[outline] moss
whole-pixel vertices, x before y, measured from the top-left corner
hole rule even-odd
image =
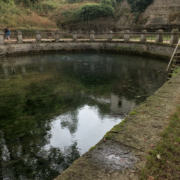
[[[127,118],[125,118],[122,122],[117,125],[116,125],[109,131],[104,135],[104,138],[108,139],[107,140],[111,139],[114,135],[115,133],[113,132],[119,132],[124,126],[125,121],[126,123]]]
[[[172,77],[176,75],[180,72],[180,67],[178,67],[176,66],[174,71],[173,72]]]
[[[132,111],[131,112],[129,115],[137,115],[138,113],[134,110]]]
[[[97,145],[93,146],[88,150],[91,151],[97,147]]]
[[[105,138],[108,140],[112,138],[114,134],[115,133],[113,133],[109,131],[109,132],[106,133],[104,137]]]

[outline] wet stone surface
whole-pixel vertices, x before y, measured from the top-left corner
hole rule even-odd
[[[117,144],[119,143],[115,143],[113,142],[109,141],[103,144],[99,147],[95,149],[91,152],[92,157],[97,164],[108,170],[123,170],[131,168],[134,166],[138,159],[128,148],[122,145]]]

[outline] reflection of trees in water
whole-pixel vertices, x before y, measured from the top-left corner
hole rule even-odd
[[[61,127],[63,128],[67,127],[69,130],[71,134],[75,133],[77,129],[78,123],[78,111],[76,110],[72,111],[70,111],[65,114],[64,113],[61,117]]]
[[[37,146],[33,147],[32,145],[28,147],[26,147],[26,152],[21,151],[24,145],[20,141],[18,145],[13,143],[12,147],[14,147],[12,149],[8,149],[3,133],[1,131],[1,137],[0,141],[1,143],[0,148],[2,153],[1,156],[1,168],[2,175],[1,179],[7,178],[12,179],[23,179],[21,180],[30,179],[40,179],[38,180],[46,179],[50,179],[56,176],[70,165],[73,161],[79,157],[80,157],[80,155],[77,149],[77,144],[76,142],[71,145],[72,146],[66,147],[63,151],[58,148],[51,147],[47,150],[41,146]],[[31,142],[27,142],[27,144],[32,143],[32,139]]]
[[[37,179],[48,179],[53,178],[70,165],[74,160],[80,156],[75,143],[67,148],[65,152],[57,148],[52,147],[48,150],[42,149],[49,141],[51,134],[49,134],[51,118],[57,114],[68,111],[68,107],[74,108],[79,105],[79,96],[69,95],[68,96],[61,93],[54,94],[54,90],[57,85],[57,81],[45,82],[38,83],[32,83],[25,87],[27,91],[18,91],[16,86],[12,86],[12,91],[8,92],[2,90],[0,96],[0,120],[1,118],[0,129],[3,134],[1,146],[1,152],[2,166],[3,178],[8,177],[11,179],[34,179],[38,177]],[[70,128],[72,132],[76,131],[76,126]],[[13,95],[9,94],[13,92],[15,93]]]

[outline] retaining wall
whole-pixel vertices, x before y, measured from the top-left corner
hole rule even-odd
[[[174,50],[175,46],[161,43],[160,44],[150,43],[131,42],[126,43],[122,42],[56,42],[45,42],[43,43],[32,43],[14,44],[10,44],[0,45],[0,49],[3,54],[8,56],[9,55],[14,55],[26,53],[36,53],[52,51],[59,51],[59,52],[63,50],[71,51],[75,50],[79,51],[84,50],[95,50],[99,51],[100,50],[104,50],[113,51],[118,53],[129,52],[136,54],[147,55],[151,55],[165,58],[169,61],[169,58],[172,54]]]

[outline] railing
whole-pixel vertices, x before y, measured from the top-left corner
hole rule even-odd
[[[179,40],[173,53],[171,58],[167,67],[167,70],[165,71],[168,71],[173,59],[174,59],[174,57],[180,44],[180,40]]]
[[[123,31],[119,32],[115,32],[109,31],[103,32],[85,31],[71,31],[67,32],[57,31],[37,31],[33,30],[35,31],[11,31],[11,40],[9,41],[4,39],[4,32],[0,30],[0,44],[13,43],[21,43],[38,42],[36,43],[45,42],[52,42],[73,41],[97,41],[122,42],[140,42],[145,43],[147,42],[152,43],[150,42],[157,43],[176,44],[178,43],[178,39],[180,32],[176,30],[172,30],[171,32],[163,32],[163,30],[159,30],[155,32],[148,32],[144,30],[140,32],[131,32],[128,30]]]

